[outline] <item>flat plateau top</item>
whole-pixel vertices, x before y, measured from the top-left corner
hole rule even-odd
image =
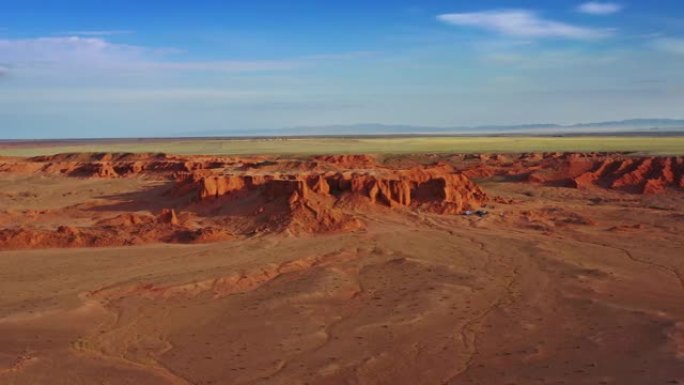
[[[653,155],[684,155],[684,137],[642,136],[584,136],[562,137],[515,137],[404,137],[332,138],[188,138],[72,140],[18,141],[0,141],[0,156],[30,156],[77,152],[158,152],[193,155],[256,155],[260,154],[281,155],[341,154],[350,153],[383,154],[422,153],[510,153],[533,152],[631,152]]]

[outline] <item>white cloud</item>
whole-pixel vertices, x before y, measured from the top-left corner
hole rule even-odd
[[[584,13],[594,15],[608,15],[620,12],[622,10],[622,6],[616,3],[600,2],[588,2],[582,4],[578,7],[578,11]]]
[[[237,72],[290,70],[300,66],[307,60],[238,60],[192,61],[170,60],[165,56],[175,51],[154,49],[144,47],[112,43],[100,37],[86,37],[73,36],[69,37],[44,37],[29,39],[0,39],[0,62],[15,70],[34,69],[63,71],[67,70],[88,71],[147,71],[151,70]]]
[[[505,65],[509,69],[513,68],[529,70],[555,69],[570,68],[593,68],[611,65],[625,59],[616,53],[609,53],[597,54],[571,50],[556,50],[558,51],[534,52],[529,51],[517,53],[490,53],[482,57],[483,61],[488,64],[499,65]]]
[[[17,102],[21,103],[34,102],[42,102],[79,103],[97,101],[102,102],[133,103],[151,101],[165,102],[180,101],[206,101],[223,102],[271,100],[291,96],[290,93],[268,89],[251,90],[216,88],[177,88],[171,87],[149,88],[94,88],[30,88],[14,89],[10,92],[0,94],[0,102]]]
[[[678,55],[684,55],[684,38],[659,38],[652,41],[652,46],[656,49],[665,52]]]
[[[0,62],[21,65],[58,64],[72,64],[85,63],[95,65],[122,62],[139,58],[144,50],[138,47],[123,45],[111,44],[104,40],[97,38],[67,37],[42,37],[33,39],[0,39]]]
[[[592,28],[573,25],[568,23],[541,18],[537,13],[526,10],[503,10],[499,11],[489,11],[470,13],[455,13],[438,15],[438,20],[452,25],[474,27],[485,29],[509,36],[528,38],[562,38],[584,40],[600,39],[612,35],[610,30]]]
[[[152,62],[141,62],[137,64],[137,69],[162,70],[176,70],[199,71],[232,72],[274,71],[289,70],[301,67],[304,63],[294,60],[260,60],[251,61],[246,60],[242,61],[201,61],[179,62],[164,62],[160,61]]]
[[[93,37],[102,36],[106,36],[121,35],[130,34],[134,32],[131,30],[78,30],[76,31],[69,31],[65,33],[66,35],[85,36],[95,36]]]

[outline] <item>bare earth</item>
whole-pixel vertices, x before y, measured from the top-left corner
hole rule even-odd
[[[0,384],[32,385],[115,384],[477,384],[484,385],[563,384],[684,384],[684,157],[638,157],[621,154],[545,154],[511,155],[444,155],[281,157],[174,156],[161,154],[73,154],[25,158],[0,158]]]

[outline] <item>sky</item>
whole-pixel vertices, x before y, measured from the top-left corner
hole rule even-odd
[[[371,123],[445,127],[542,123],[566,124],[636,118],[684,118],[684,2],[680,0],[593,2],[550,0],[497,1],[493,0],[391,0],[362,1],[310,0],[190,1],[176,0],[0,0],[0,139],[23,138],[189,136],[297,127]]]

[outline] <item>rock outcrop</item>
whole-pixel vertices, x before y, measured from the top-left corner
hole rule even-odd
[[[541,153],[500,156],[480,155],[455,156],[451,161],[466,175],[472,178],[487,178],[495,176],[504,177],[512,181],[519,181],[559,187],[568,187],[582,189],[597,187],[637,194],[656,194],[684,188],[684,156],[658,157],[630,156],[623,154],[593,153],[580,154],[573,153]]]
[[[619,158],[595,159],[571,159],[563,162],[556,172],[540,171],[531,173],[528,180],[548,184],[563,185],[581,189],[595,187],[600,187],[640,194],[656,194],[664,192],[669,188],[679,189],[684,188],[684,157],[621,157]]]
[[[361,221],[353,214],[358,211],[386,208],[410,208],[444,214],[457,214],[469,209],[478,208],[486,202],[486,194],[464,175],[439,168],[428,169],[396,170],[379,168],[372,170],[354,170],[319,172],[313,171],[293,173],[253,173],[235,172],[227,173],[202,170],[180,176],[171,194],[176,197],[189,196],[198,210],[205,206],[212,207],[213,213],[222,212],[257,218],[263,217],[264,226],[254,227],[249,231],[288,231],[296,233],[313,233],[337,231],[350,231],[361,227]]]
[[[486,194],[464,175],[457,173],[450,173],[438,168],[433,169],[354,171],[315,173],[251,175],[247,174],[211,175],[204,173],[193,173],[179,180],[176,190],[184,194],[194,190],[199,200],[205,200],[223,197],[244,197],[251,194],[257,194],[267,201],[271,201],[281,198],[291,204],[301,200],[305,201],[313,197],[337,200],[359,197],[367,198],[368,202],[389,207],[414,207],[445,214],[454,214],[483,205],[486,200]]]
[[[82,181],[87,190],[61,192],[68,205],[31,212],[39,200],[60,197],[53,192],[33,193],[10,186],[0,197],[25,208],[21,213],[0,207],[0,248],[79,247],[122,246],[158,242],[183,243],[212,242],[269,233],[302,234],[353,231],[363,228],[362,218],[421,212],[440,214],[457,214],[487,206],[488,196],[471,178],[495,178],[509,182],[532,183],[550,186],[583,189],[601,188],[636,194],[660,194],[684,189],[684,157],[637,157],[620,154],[595,153],[579,154],[568,153],[415,155],[378,158],[366,155],[340,155],[305,158],[190,156],[158,154],[104,153],[83,154],[79,153],[28,158],[0,157],[0,174],[23,175],[20,180],[50,176],[58,186],[61,178],[103,179],[102,185],[96,180]],[[524,224],[546,228],[590,221],[555,211],[538,217],[531,211]],[[511,198],[493,197],[493,202],[512,205]],[[31,222],[25,218],[29,213],[38,220]],[[145,185],[139,192],[129,186]],[[545,216],[564,219],[548,222]],[[129,185],[127,179],[139,179]]]
[[[238,160],[228,157],[195,156],[191,157],[168,155],[161,153],[152,154],[136,153],[68,153],[48,156],[39,156],[25,159],[17,158],[0,158],[0,172],[15,173],[30,172],[86,178],[105,178],[132,177],[141,175],[166,177],[177,172],[188,172],[204,169],[216,169],[236,164]]]
[[[372,156],[368,155],[349,154],[347,155],[333,155],[317,156],[313,158],[316,161],[331,164],[343,168],[349,169],[374,168],[378,166],[376,159]]]
[[[181,156],[161,154],[105,153],[73,153],[29,158],[0,158],[0,172],[40,174],[62,177],[105,179],[140,178],[157,181],[157,186],[146,193],[127,195],[112,199],[126,199],[102,210],[110,215],[100,215],[88,225],[85,221],[74,220],[71,227],[55,228],[48,226],[29,228],[19,227],[0,229],[0,245],[6,248],[118,246],[159,241],[187,243],[215,241],[273,232],[284,232],[292,234],[352,231],[364,226],[359,218],[373,210],[394,210],[400,213],[403,209],[420,210],[443,214],[455,214],[482,206],[486,201],[486,194],[475,184],[448,164],[413,167],[387,167],[369,155],[348,155],[318,156],[306,159],[254,157]],[[83,207],[97,206],[100,202],[94,201]],[[174,186],[167,190],[164,183]],[[121,213],[121,207],[131,211]]]

